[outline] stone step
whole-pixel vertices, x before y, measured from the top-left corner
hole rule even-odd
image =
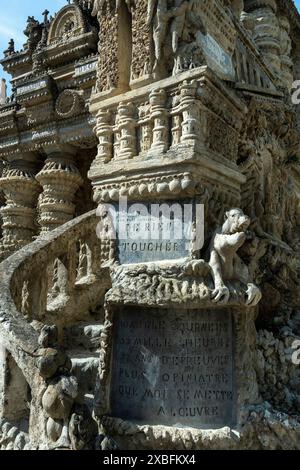
[[[99,322],[88,323],[86,322],[80,322],[65,328],[65,336],[64,343],[67,349],[74,349],[81,348],[85,350],[90,350],[92,351],[99,350],[100,346],[100,340],[101,332],[103,328],[103,323]]]

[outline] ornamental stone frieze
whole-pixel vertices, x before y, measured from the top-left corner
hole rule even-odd
[[[39,197],[38,205],[39,217],[39,223],[41,230],[41,234],[44,235],[51,230],[67,222],[73,218],[75,213],[74,197],[76,192],[81,185],[83,181],[75,162],[74,153],[67,148],[47,149],[47,157],[44,165],[40,172],[36,175],[36,179],[40,184],[43,190]]]
[[[33,154],[22,154],[10,159],[5,166],[0,181],[0,187],[4,194],[5,198],[5,203],[0,210],[3,223],[2,227],[3,233],[3,237],[1,241],[0,256],[2,258],[31,242],[38,233],[36,204],[37,204],[38,195],[41,189],[35,178],[37,170],[37,157]]]

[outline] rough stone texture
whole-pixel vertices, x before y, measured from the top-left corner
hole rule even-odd
[[[291,103],[290,91],[300,69],[300,18],[291,0],[209,0],[201,2],[190,0],[79,0],[63,7],[53,19],[45,11],[42,23],[30,16],[25,30],[27,41],[22,51],[16,51],[12,39],[0,64],[14,77],[12,97],[0,96],[0,204],[1,208],[0,285],[0,449],[25,449],[300,449],[300,368],[296,349],[300,339],[300,246],[299,109]],[[189,316],[208,320],[209,314],[232,321],[232,334],[212,335],[212,341],[227,341],[233,378],[232,407],[236,414],[231,424],[223,404],[219,419],[204,422],[185,415],[183,428],[167,415],[157,420],[153,402],[164,393],[163,386],[154,387],[149,394],[145,413],[137,398],[120,397],[120,364],[126,363],[124,342],[131,340],[117,322],[120,312],[134,322],[132,329],[153,346],[156,360],[139,350],[138,357],[160,386],[163,378],[154,366],[163,362],[164,353],[158,345],[171,338],[169,329],[156,335],[138,329],[138,318],[151,325],[156,315],[171,322],[178,311],[184,324]],[[175,260],[168,259],[167,250],[159,260],[140,257],[120,258],[119,241],[110,238],[113,228],[105,203],[116,203],[122,195],[132,203],[187,202],[204,205],[204,246],[196,246],[195,240]],[[198,409],[205,401],[189,397],[194,388],[175,385],[176,398],[169,399],[177,408]],[[176,344],[166,349],[174,363],[180,348]],[[181,373],[205,374],[200,366],[194,365]],[[125,388],[130,395],[134,388],[127,370]],[[191,333],[185,340],[203,338]],[[128,351],[131,363],[135,349]]]

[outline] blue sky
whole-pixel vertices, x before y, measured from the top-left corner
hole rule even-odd
[[[27,16],[35,16],[36,19],[42,20],[43,16],[42,13],[46,8],[52,15],[66,4],[67,4],[67,0],[0,0],[0,52],[1,58],[3,51],[7,48],[8,42],[12,37],[15,41],[16,50],[21,49],[23,44],[26,42],[26,38],[23,34],[26,24]],[[0,66],[0,76],[9,79]]]
[[[0,54],[2,57],[2,52],[6,49],[9,39],[13,38],[15,41],[17,51],[21,48],[26,39],[23,33],[26,24],[26,20],[29,15],[34,16],[38,19],[42,20],[42,12],[47,8],[52,15],[62,7],[67,4],[67,0],[0,0],[0,9],[1,13],[0,22]],[[300,0],[296,0],[295,2],[300,11]],[[0,76],[7,78],[0,67]]]

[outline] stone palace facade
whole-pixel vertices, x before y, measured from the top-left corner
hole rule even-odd
[[[17,52],[12,38],[0,62],[12,78],[12,94],[7,98],[3,81],[0,86],[0,449],[97,449],[300,449],[300,103],[300,91],[300,17],[292,0],[76,0],[67,3],[52,19],[46,10],[41,21],[29,16],[24,33],[28,41]],[[121,196],[131,203],[202,207],[204,222],[204,243],[198,245],[193,236],[188,246],[177,243],[138,243],[109,236],[113,224],[105,203],[117,207]],[[139,227],[146,221],[137,210],[131,222]],[[194,218],[189,227],[196,233]]]

